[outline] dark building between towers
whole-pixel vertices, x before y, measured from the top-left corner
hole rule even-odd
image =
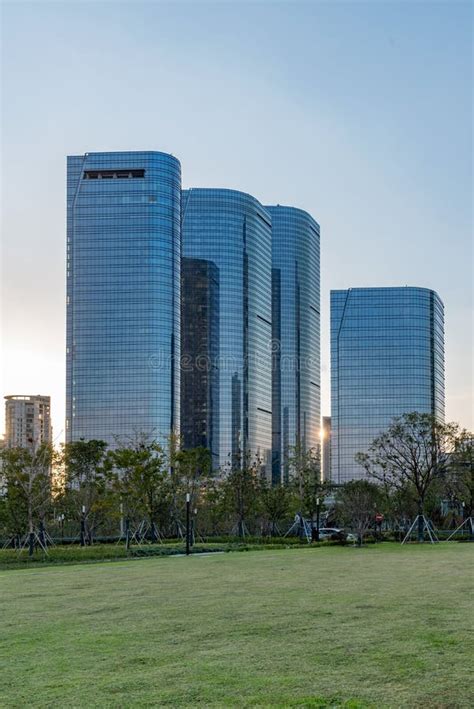
[[[218,465],[219,417],[218,419],[219,385],[218,358],[219,354],[219,270],[212,261],[194,258],[183,258],[181,266],[181,431],[183,446],[187,449],[202,446],[210,450],[214,467]]]

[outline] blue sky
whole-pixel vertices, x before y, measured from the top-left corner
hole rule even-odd
[[[467,2],[243,2],[23,2],[2,2],[2,90],[3,393],[51,393],[55,433],[61,439],[64,414],[65,155],[88,151],[154,148],[175,154],[182,162],[183,186],[221,186],[249,191],[264,203],[292,204],[310,211],[322,226],[322,311],[323,413],[329,413],[329,289],[354,286],[413,285],[434,288],[446,303],[447,416],[473,428],[472,141],[472,5]]]

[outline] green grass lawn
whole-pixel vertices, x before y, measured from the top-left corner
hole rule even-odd
[[[0,707],[267,706],[426,707],[473,707],[473,544],[446,543],[434,546],[383,544],[362,549],[330,547],[204,555],[3,571],[0,576]]]

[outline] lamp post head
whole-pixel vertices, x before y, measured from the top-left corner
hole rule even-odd
[[[189,503],[190,501],[190,493],[188,493],[190,492],[186,493],[186,503]]]

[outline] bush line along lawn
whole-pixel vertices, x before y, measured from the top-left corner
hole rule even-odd
[[[42,567],[8,571],[0,575],[1,658],[0,705],[8,707],[67,705],[76,707],[203,706],[404,707],[472,707],[473,547],[468,544],[447,544],[401,547],[395,544],[374,545],[361,550],[350,547],[268,550],[252,554],[216,554],[139,560],[129,563]]]
[[[0,549],[0,572],[11,569],[62,564],[69,564],[88,563],[105,561],[130,560],[143,557],[180,555],[185,554],[185,544],[180,541],[167,541],[161,544],[150,544],[132,545],[127,553],[124,543],[95,544],[91,546],[81,547],[75,544],[49,546],[47,555],[40,549],[36,549],[34,555],[30,558],[26,547],[21,551],[13,549]],[[296,539],[275,538],[271,540],[260,541],[255,538],[243,539],[234,538],[230,540],[208,541],[196,543],[191,550],[192,554],[219,552],[244,551],[261,551],[267,549],[284,549],[288,548],[313,549],[326,546],[341,546],[340,542],[328,541],[323,541],[309,545]],[[389,547],[394,545],[387,542],[383,542]],[[369,546],[374,543],[368,542]]]
[[[127,553],[124,543],[95,544],[91,546],[81,547],[77,545],[57,545],[48,547],[48,554],[44,553],[41,549],[37,549],[31,558],[26,547],[20,552],[14,549],[0,549],[0,572],[11,569],[67,564],[91,563],[95,562],[131,560],[144,557],[181,555],[185,554],[185,544],[180,541],[166,541],[161,544],[150,544],[132,545]],[[192,548],[191,554],[239,551],[261,551],[267,549],[316,549],[320,547],[341,547],[340,543],[331,541],[323,541],[309,545],[296,539],[275,539],[271,541],[260,542],[255,539],[241,540],[236,538],[229,541],[208,541],[196,543]],[[388,550],[399,547],[399,543],[383,542],[383,546]],[[373,546],[373,542],[369,542],[367,546]]]
[[[14,549],[6,549],[0,550],[0,571],[10,569],[63,564],[73,564],[134,559],[142,557],[179,555],[185,554],[185,546],[183,542],[166,542],[162,544],[151,544],[131,545],[128,554],[124,544],[95,544],[91,546],[81,547],[77,545],[49,546],[47,555],[41,550],[36,550],[33,556],[29,558],[27,547],[20,552]],[[228,542],[207,542],[194,544],[191,554],[219,552],[256,550],[286,548],[290,547],[299,548],[308,548],[308,543],[288,543],[284,541],[268,543],[259,543],[233,540]]]

